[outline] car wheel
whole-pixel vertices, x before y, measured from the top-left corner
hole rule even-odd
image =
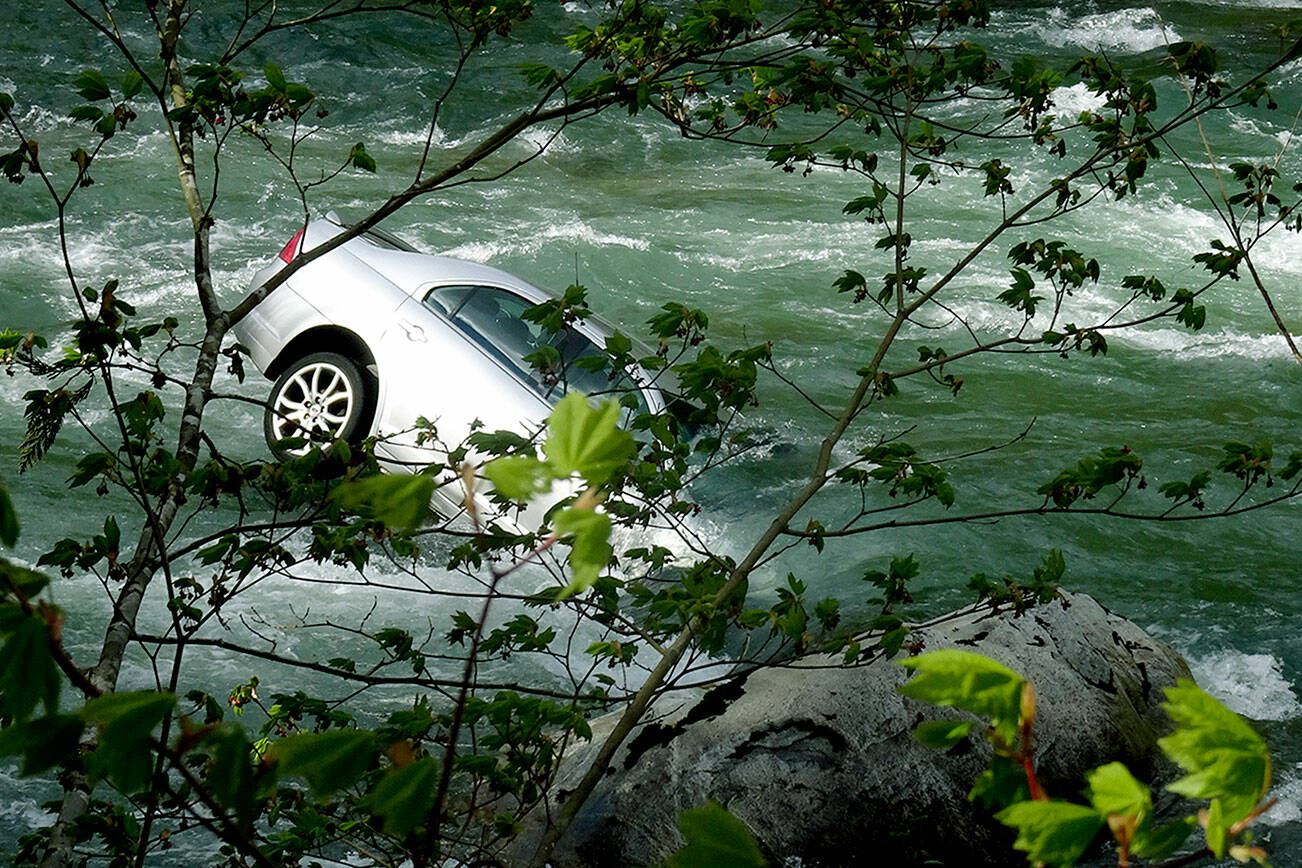
[[[351,358],[335,353],[319,352],[310,354],[292,363],[277,379],[271,391],[264,417],[264,436],[272,450],[282,457],[307,453],[309,445],[287,450],[276,447],[278,442],[289,437],[304,437],[314,441],[330,441],[338,439],[352,442],[365,432],[359,430],[366,411],[368,397],[366,380],[360,368]]]

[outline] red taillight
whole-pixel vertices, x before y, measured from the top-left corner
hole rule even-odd
[[[301,228],[292,238],[279,254],[279,258],[288,263],[292,261],[297,251],[297,249],[305,230]]]

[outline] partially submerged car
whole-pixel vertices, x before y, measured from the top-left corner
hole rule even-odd
[[[505,429],[527,436],[538,429],[563,395],[574,388],[590,395],[618,390],[634,396],[635,412],[661,412],[665,402],[646,371],[625,370],[614,384],[607,373],[575,362],[602,353],[613,331],[594,317],[584,317],[552,333],[523,317],[524,312],[554,296],[503,271],[481,264],[422,253],[386,233],[370,229],[299,269],[264,299],[232,330],[256,366],[274,383],[265,409],[264,432],[268,445],[281,454],[307,450],[309,442],[342,439],[355,442],[376,434],[376,455],[388,469],[415,471],[445,457],[441,450],[462,443],[478,423],[489,431]],[[306,224],[272,263],[255,274],[250,288],[261,286],[302,251],[309,251],[346,230],[334,213]],[[439,485],[432,506],[449,517],[463,507],[464,492],[459,484]],[[423,417],[434,425],[440,446],[415,424]],[[283,440],[297,437],[305,445],[286,449]]]

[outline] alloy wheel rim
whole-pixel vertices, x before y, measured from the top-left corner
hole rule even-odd
[[[303,367],[290,377],[278,392],[272,408],[272,427],[277,439],[294,436],[311,436],[319,432],[334,438],[341,434],[352,414],[356,396],[352,385],[345,373],[337,366],[326,362],[317,362]],[[304,446],[299,452],[307,451]]]

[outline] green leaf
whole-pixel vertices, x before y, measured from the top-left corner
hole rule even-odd
[[[368,513],[394,530],[401,532],[410,532],[420,525],[428,515],[430,499],[435,487],[435,479],[428,475],[383,474],[350,481],[340,485],[331,496],[339,505],[347,509]]]
[[[1005,740],[1011,742],[1016,735],[1025,680],[1015,672],[999,663],[981,655],[955,649],[941,649],[899,661],[899,665],[914,671],[916,676],[898,688],[905,695],[934,704],[959,708],[987,718]]]
[[[0,557],[0,576],[11,586],[30,599],[36,597],[49,583],[48,577],[41,573],[13,563]],[[5,627],[0,624],[0,632],[5,631]]]
[[[47,711],[52,714],[57,710],[60,675],[51,650],[49,626],[43,618],[27,616],[18,622],[0,649],[0,711],[18,721],[25,720],[42,701]]]
[[[913,733],[914,737],[923,744],[933,748],[944,750],[954,746],[964,739],[976,725],[974,722],[940,721],[928,721],[917,726]]]
[[[104,115],[103,110],[96,106],[92,105],[75,106],[67,115],[74,121],[97,121]]]
[[[569,560],[572,572],[571,580],[560,594],[564,597],[584,591],[596,581],[600,573],[610,562],[613,550],[609,543],[611,521],[608,516],[590,509],[567,508],[555,516],[556,532],[563,535],[573,535]]]
[[[1191,816],[1154,829],[1142,827],[1137,831],[1132,843],[1131,852],[1140,857],[1156,861],[1167,859],[1179,848],[1198,827],[1197,819]]]
[[[105,518],[104,529],[104,534],[107,551],[115,553],[120,549],[120,530],[115,518],[111,515]]]
[[[511,456],[493,460],[484,465],[483,471],[498,493],[513,500],[524,501],[539,493],[547,491],[552,484],[553,478],[550,466],[532,456]]]
[[[172,694],[146,690],[131,692],[109,693],[88,701],[77,714],[83,719],[101,727],[103,736],[113,738],[127,736],[134,738],[146,739],[153,728],[176,702],[176,697]]]
[[[73,86],[84,99],[91,101],[96,101],[109,98],[112,93],[106,78],[100,72],[87,70],[79,74],[73,81]]]
[[[127,71],[124,75],[121,87],[122,93],[125,100],[129,100],[138,94],[141,90],[143,86],[143,78],[140,73],[133,69]]]
[[[1095,810],[1105,816],[1112,814],[1143,817],[1148,815],[1152,809],[1151,796],[1148,787],[1136,779],[1122,762],[1113,762],[1097,768],[1087,774],[1088,789],[1086,794]]]
[[[579,474],[590,486],[597,487],[603,484],[633,456],[636,447],[632,436],[617,427],[620,409],[616,402],[603,402],[599,408],[593,409],[581,392],[569,392],[558,404],[548,420],[548,438],[543,448],[548,460],[544,463],[532,456],[513,456],[494,460],[485,465],[484,472],[500,493],[513,500],[525,500],[550,488],[553,481]]]
[[[353,167],[375,174],[377,168],[375,160],[368,154],[363,143],[358,141],[351,149],[349,155],[349,161]]]
[[[10,632],[23,623],[29,616],[19,605],[11,603],[0,603],[0,633],[6,633]]]
[[[883,654],[889,659],[899,653],[910,631],[907,627],[897,627],[886,632],[882,635],[879,641],[879,646]]]
[[[211,762],[204,780],[218,802],[234,812],[242,831],[246,832],[250,829],[257,812],[256,781],[252,759],[252,747],[243,729],[237,726],[225,726],[214,729],[203,740],[210,753]]]
[[[520,72],[529,86],[541,88],[551,85],[560,80],[560,74],[553,68],[541,63],[525,63],[519,65]]]
[[[273,63],[268,63],[264,68],[264,72],[270,86],[277,91],[284,91],[287,86],[287,82],[280,67]]]
[[[88,701],[77,714],[84,720],[99,727],[99,745],[87,761],[92,771],[107,778],[126,793],[139,791],[145,787],[152,772],[152,752],[149,747],[149,737],[176,702],[175,695],[151,691],[138,691],[123,693],[110,693]]]
[[[434,758],[426,756],[400,768],[391,771],[382,778],[371,793],[361,803],[383,820],[384,830],[392,835],[403,835],[419,826],[425,819],[433,806],[436,793],[439,767]]]
[[[1193,798],[1220,799],[1229,825],[1249,815],[1269,788],[1271,775],[1269,754],[1266,745],[1245,721],[1209,695],[1191,681],[1182,679],[1175,686],[1166,690],[1167,700],[1163,707],[1176,723],[1176,730],[1158,742],[1163,751],[1189,774],[1168,786],[1168,790]]]
[[[315,99],[315,94],[309,89],[301,84],[291,82],[286,85],[285,94],[290,101],[297,106],[305,105]]]
[[[35,775],[68,761],[77,751],[84,724],[76,715],[52,715],[12,725],[0,730],[0,756],[22,756],[21,772],[23,776]]]
[[[987,811],[993,811],[1030,798],[1030,792],[1024,768],[1016,761],[996,754],[991,759],[990,766],[977,777],[968,795],[969,800],[980,803]]]
[[[592,408],[583,394],[573,390],[558,403],[548,422],[548,437],[543,449],[558,478],[565,478],[576,472],[594,487],[604,484],[614,472],[627,463],[635,451],[635,444],[631,435],[617,428],[620,410],[616,402],[603,402],[598,409]]]
[[[314,794],[321,798],[338,789],[352,785],[372,766],[378,751],[374,736],[371,732],[354,730],[328,730],[323,732],[292,735],[273,744],[268,755],[276,761],[276,772],[280,777],[297,776],[306,780]]]
[[[1014,848],[1026,852],[1029,862],[1041,862],[1055,866],[1070,866],[1081,856],[1104,824],[1104,817],[1091,808],[1062,801],[1025,801],[1013,805],[996,814],[996,819],[1018,831]]]
[[[687,845],[670,856],[666,863],[667,868],[766,868],[767,864],[748,828],[738,819],[717,803],[711,801],[701,808],[682,812],[678,818],[678,825]]]
[[[18,539],[20,528],[16,510],[4,484],[0,480],[0,543],[8,547],[13,547]]]
[[[1205,833],[1207,847],[1218,860],[1225,856],[1230,840],[1229,827],[1232,822],[1225,817],[1222,800],[1218,799],[1212,799],[1208,812]]]

